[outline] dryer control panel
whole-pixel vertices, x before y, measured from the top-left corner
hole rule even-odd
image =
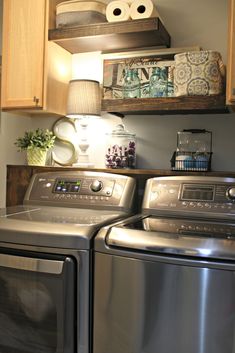
[[[193,213],[193,217],[197,215],[205,217],[218,217],[224,218],[225,215],[229,217],[235,216],[235,179],[233,178],[208,177],[186,176],[175,176],[173,177],[167,177],[153,178],[148,180],[144,196],[143,207],[144,213],[158,214],[160,210],[166,213],[172,213],[186,215]]]
[[[115,180],[110,180],[102,178],[95,179],[93,178],[75,178],[77,179],[72,178],[68,179],[64,178],[60,178],[55,181],[53,189],[53,193],[63,194],[68,195],[68,194],[73,195],[86,195],[93,196],[98,195],[107,197],[111,197],[113,193],[115,182]]]
[[[27,190],[24,200],[24,204],[30,205],[41,204],[53,206],[78,207],[101,208],[112,209],[129,208],[133,201],[135,189],[135,180],[131,177],[107,173],[100,173],[89,171],[84,172],[58,172],[42,173],[34,175]]]

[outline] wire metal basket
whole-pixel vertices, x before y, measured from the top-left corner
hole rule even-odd
[[[171,161],[171,169],[177,171],[177,170],[182,171],[182,170],[187,171],[209,171],[211,170],[211,166],[212,152],[203,153],[193,152],[179,152],[175,151],[172,156]]]
[[[212,149],[212,132],[204,129],[191,129],[189,130],[184,130],[177,133],[177,150],[173,154],[171,160],[171,170],[188,171],[211,171]]]

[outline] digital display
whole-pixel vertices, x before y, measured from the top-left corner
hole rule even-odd
[[[213,185],[202,185],[188,184],[184,184],[182,188],[181,196],[181,200],[190,201],[194,201],[192,200],[199,201],[213,201],[214,199],[214,193],[215,189]]]
[[[71,181],[62,180],[58,180],[55,185],[54,190],[54,192],[59,193],[77,193],[80,191],[81,185],[81,180]]]

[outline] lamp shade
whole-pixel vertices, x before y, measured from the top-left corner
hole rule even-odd
[[[77,79],[69,81],[69,86],[67,104],[67,117],[71,118],[75,118],[81,116],[100,116],[101,110],[101,101],[100,86],[98,81],[92,80]]]

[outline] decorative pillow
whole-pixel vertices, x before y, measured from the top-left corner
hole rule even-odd
[[[225,70],[220,53],[215,51],[198,51],[196,52],[191,52],[176,54],[175,57],[174,84],[174,88],[175,96],[212,95],[221,94],[223,90],[223,80],[225,76]]]

